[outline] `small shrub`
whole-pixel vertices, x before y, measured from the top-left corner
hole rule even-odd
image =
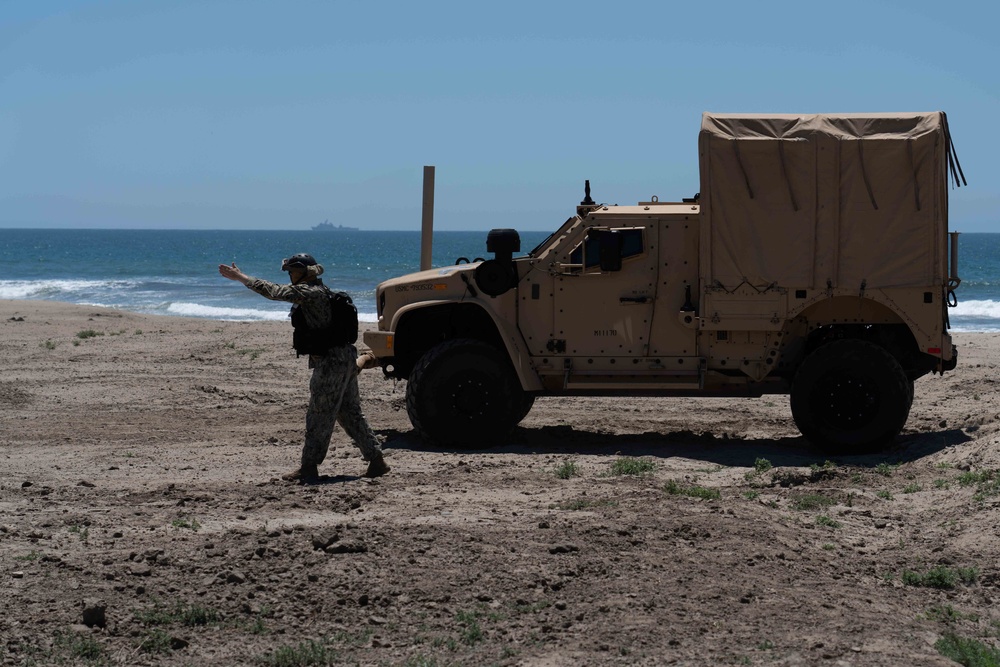
[[[575,462],[571,461],[564,461],[554,472],[555,476],[560,479],[569,479],[572,477],[579,475],[579,469]]]
[[[924,573],[906,570],[902,573],[902,580],[904,584],[917,587],[924,587],[942,589],[952,589],[960,582],[967,585],[974,584],[978,578],[978,569],[974,567],[960,568],[954,569],[942,566],[937,566]]]
[[[760,492],[753,490],[749,491],[745,491],[743,495],[746,499],[751,500],[755,500],[759,498]]]
[[[58,344],[49,339],[39,344],[39,347],[49,350],[54,350]]]
[[[881,462],[874,469],[876,473],[885,477],[890,477],[894,472],[898,466],[894,465],[885,462]]]
[[[754,470],[758,473],[762,473],[772,469],[772,465],[770,461],[764,458],[757,458],[754,463]]]
[[[934,645],[935,649],[943,656],[956,662],[966,667],[995,667],[1000,665],[1000,651],[975,639],[961,637],[949,630]]]
[[[466,624],[461,637],[462,642],[469,646],[473,646],[484,638],[484,634],[477,621],[471,621]]]
[[[796,499],[792,504],[792,509],[803,511],[808,511],[822,509],[836,504],[837,500],[821,494],[807,494]]]
[[[836,468],[836,464],[829,460],[825,460],[823,464],[814,463],[810,464],[810,471],[814,474],[819,473],[825,471],[832,470]]]
[[[670,495],[682,495],[707,500],[716,500],[722,498],[719,489],[713,489],[695,485],[689,486],[682,486],[673,480],[669,480],[664,487],[664,491]]]
[[[903,493],[906,494],[915,493],[922,490],[922,486],[916,483],[912,483],[903,488]]]
[[[816,519],[817,525],[824,526],[832,528],[840,528],[841,524],[835,520],[828,516],[824,515],[819,515]]]
[[[979,484],[992,480],[994,476],[994,471],[988,470],[976,472],[970,471],[962,473],[958,478],[959,485],[963,487]]]
[[[171,652],[171,638],[169,634],[160,628],[154,628],[145,635],[138,647],[141,652],[155,654],[164,654]]]
[[[536,613],[551,606],[551,602],[547,600],[541,600],[534,603],[515,603],[515,611],[521,614]]]
[[[647,460],[630,457],[624,457],[616,460],[612,465],[611,474],[617,476],[632,475],[636,476],[652,473],[655,469],[655,464]]]
[[[216,610],[196,604],[189,605],[178,605],[175,612],[176,617],[181,624],[189,627],[210,625],[221,621],[221,616]]]
[[[338,664],[336,652],[324,644],[314,640],[308,640],[293,646],[286,646],[280,647],[270,654],[265,655],[262,661],[267,665],[274,667],[306,667],[314,665],[327,665]]]
[[[947,480],[938,478],[934,480],[934,486],[938,489],[942,489],[946,490],[950,488],[950,484]]]
[[[77,633],[58,633],[55,638],[55,648],[61,653],[65,653],[75,658],[79,658],[89,662],[98,661],[104,658],[104,648],[93,636]]]
[[[197,531],[201,528],[201,524],[194,518],[189,519],[185,517],[179,517],[181,518],[174,519],[171,524],[175,529],[189,529],[193,531]]]
[[[957,611],[950,605],[944,605],[942,606],[935,606],[928,609],[925,615],[930,620],[938,621],[946,623],[954,623],[963,620],[969,620],[973,622],[978,622],[979,618],[978,614],[967,614]]]
[[[876,492],[876,497],[886,500],[893,500],[893,497],[890,491],[885,489],[883,489]]]
[[[99,332],[95,330],[91,329],[79,331],[76,335],[77,338],[82,340],[104,335],[103,332]]]
[[[426,656],[423,654],[416,654],[418,655],[408,657],[407,660],[403,663],[403,667],[438,667],[439,664],[435,658]]]
[[[976,485],[976,492],[973,498],[976,502],[982,502],[988,497],[1000,494],[1000,476],[996,470],[985,470],[977,472],[968,471],[962,474],[958,478],[959,485],[963,487]]]
[[[190,627],[203,626],[222,622],[222,615],[214,609],[197,604],[186,604],[179,602],[171,607],[164,607],[157,603],[152,608],[135,613],[136,619],[145,626],[167,626],[175,624],[179,624]]]

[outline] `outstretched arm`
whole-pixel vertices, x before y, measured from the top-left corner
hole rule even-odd
[[[220,264],[218,268],[219,274],[230,280],[234,280],[240,282],[245,285],[249,282],[250,277],[243,273],[233,262],[231,265]]]

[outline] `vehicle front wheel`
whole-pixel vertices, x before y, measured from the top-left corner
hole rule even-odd
[[[912,398],[911,385],[898,361],[885,349],[866,341],[848,339],[835,341],[819,347],[802,362],[793,380],[790,401],[792,415],[800,431],[812,442],[833,453],[861,453],[888,445],[902,429],[908,416]]]
[[[446,446],[477,447],[495,445],[505,439],[523,415],[524,393],[508,360],[499,350],[483,342],[470,339],[456,339],[439,344],[424,354],[416,364],[407,382],[406,399],[408,416],[415,429],[427,439]]]

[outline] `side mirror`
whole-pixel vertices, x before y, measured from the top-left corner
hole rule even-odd
[[[622,267],[622,250],[624,237],[615,231],[607,230],[596,231],[599,248],[599,255],[600,259],[599,264],[602,272],[620,271]]]

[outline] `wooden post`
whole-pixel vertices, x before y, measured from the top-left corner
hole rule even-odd
[[[420,269],[425,270],[432,268],[432,245],[435,177],[435,166],[424,166],[423,175],[423,194]]]

